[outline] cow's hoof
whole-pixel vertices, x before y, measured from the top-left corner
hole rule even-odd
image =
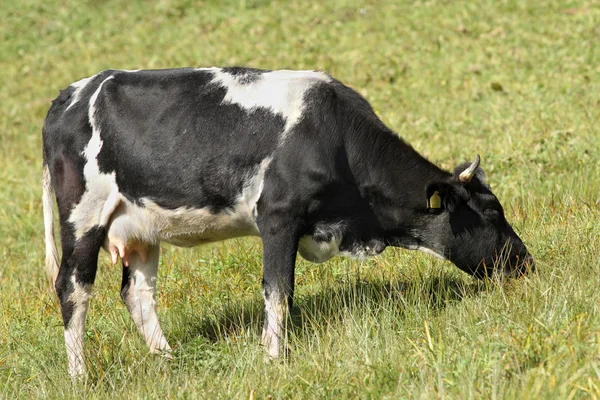
[[[174,358],[173,354],[173,350],[170,348],[166,349],[155,349],[151,351],[151,354],[154,354],[159,355],[159,356],[168,360],[173,360]]]
[[[287,346],[285,346],[285,347],[275,352],[271,352],[267,351],[264,356],[264,360],[266,364],[267,363],[281,362],[290,358],[291,354],[291,349]]]

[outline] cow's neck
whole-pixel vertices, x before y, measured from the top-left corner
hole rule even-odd
[[[419,229],[420,216],[424,214],[427,201],[426,196],[426,188],[428,184],[447,179],[450,174],[442,170],[424,158],[395,134],[382,125],[376,124],[367,131],[353,135],[347,143],[348,159],[354,178],[362,196],[366,199],[386,235],[397,236],[412,236],[414,231]]]

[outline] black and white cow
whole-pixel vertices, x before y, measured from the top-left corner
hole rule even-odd
[[[314,71],[266,71],[236,67],[139,71],[105,71],[72,84],[53,101],[43,127],[43,195],[47,270],[54,280],[62,310],[70,374],[84,374],[83,341],[84,323],[101,247],[109,253],[113,263],[122,260],[123,272],[121,295],[137,327],[152,352],[167,352],[171,349],[157,320],[155,294],[160,242],[188,246],[248,235],[261,236],[264,248],[264,278],[265,320],[262,341],[270,357],[278,357],[286,343],[282,323],[292,302],[296,253],[313,262],[323,262],[340,253],[360,257],[378,255],[389,245],[419,250],[451,261],[461,269],[477,277],[522,272],[534,266],[532,256],[506,220],[501,205],[484,180],[477,155],[475,163],[458,166],[453,174],[442,170],[421,156],[380,121],[364,98],[326,73]],[[53,191],[57,199],[61,231],[62,253],[60,268],[53,233]]]

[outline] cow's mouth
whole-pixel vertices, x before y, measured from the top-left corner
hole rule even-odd
[[[517,261],[513,267],[506,273],[507,276],[512,277],[518,278],[526,276],[530,273],[535,272],[536,265],[533,256],[528,253],[523,256],[516,256]]]
[[[527,252],[525,255],[519,255],[515,256],[510,260],[499,258],[488,264],[485,260],[481,262],[477,268],[473,271],[472,275],[477,278],[482,280],[487,279],[516,279],[524,277],[531,273],[535,272],[535,262],[533,256]]]

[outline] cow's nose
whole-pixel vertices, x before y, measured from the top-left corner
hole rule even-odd
[[[527,254],[523,261],[522,266],[525,270],[524,273],[526,273],[528,271],[535,272],[535,262],[533,257],[531,254]]]
[[[535,263],[534,259],[532,255],[527,252],[525,255],[517,257],[517,263],[515,272],[517,276],[522,276],[527,275],[530,271],[532,274],[535,270]]]

